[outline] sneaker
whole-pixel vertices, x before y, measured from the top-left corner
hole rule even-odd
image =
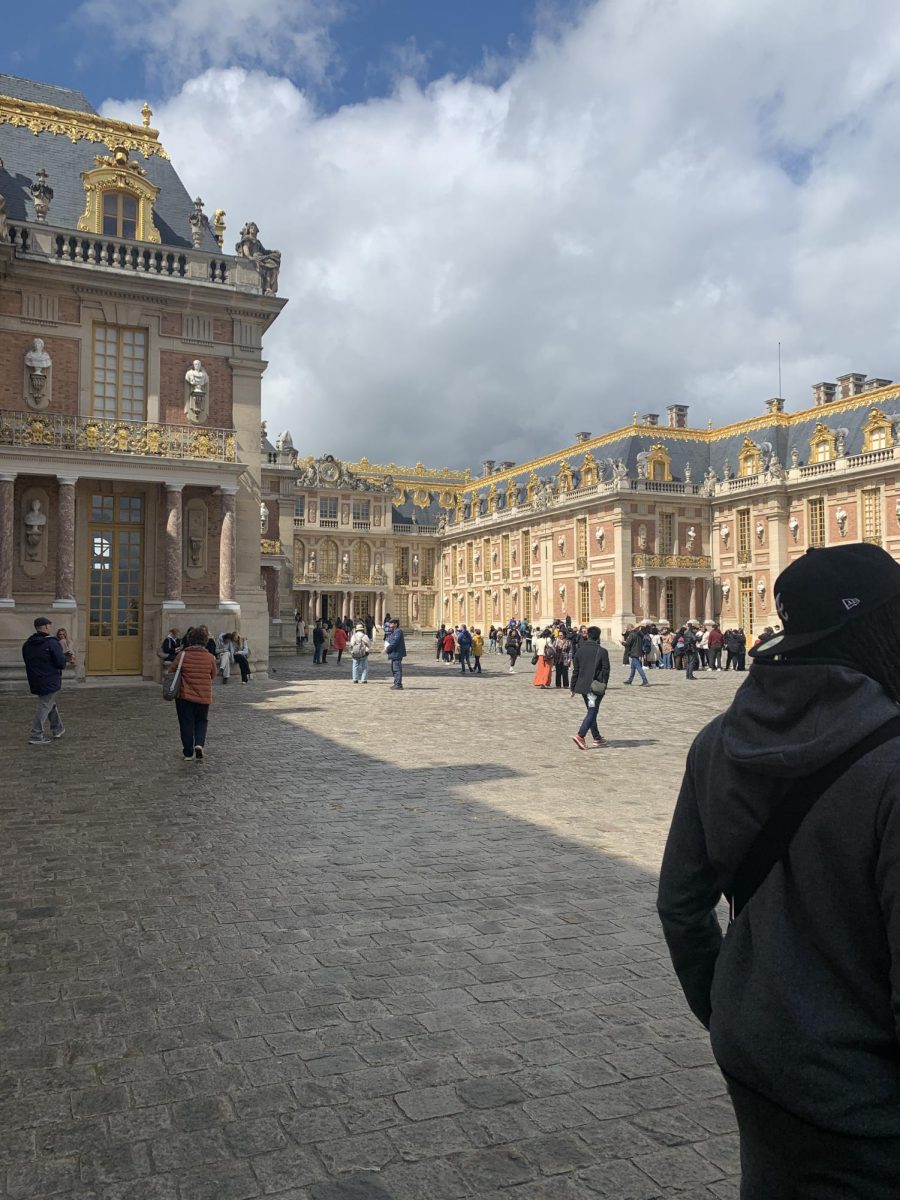
[[[29,740],[29,744],[36,745],[41,745],[50,744],[51,739],[42,733],[40,736],[32,735]]]
[[[607,740],[603,738],[598,739],[592,739],[592,748],[606,748],[610,745]]]
[[[52,738],[57,740],[63,737],[65,733],[65,728],[61,726],[58,730],[52,731]]]
[[[572,739],[578,748],[583,750],[586,749],[586,743],[584,738],[580,734],[572,735]]]
[[[193,753],[186,753],[182,752],[182,757],[184,761],[189,761],[194,762],[194,757]]]
[[[508,674],[509,672],[510,674],[515,673],[514,670],[515,669],[511,667],[510,666]]]
[[[204,759],[204,748],[201,746],[196,746],[194,753],[195,758],[198,762],[202,762]]]
[[[641,683],[640,687],[645,687],[650,686],[649,683],[649,682],[644,681],[646,682]]]
[[[631,680],[627,680],[623,682],[625,686],[629,686],[631,685],[633,681]]]

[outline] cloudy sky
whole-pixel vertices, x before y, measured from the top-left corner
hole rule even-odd
[[[291,300],[267,340],[264,410],[271,432],[290,427],[300,452],[453,466],[476,465],[484,457],[519,460],[568,444],[578,429],[600,433],[640,413],[686,402],[697,427],[757,413],[778,390],[777,343],[782,342],[783,393],[791,410],[809,404],[811,383],[851,370],[900,379],[896,275],[899,259],[900,8],[886,0],[574,0],[453,0],[267,0],[252,17],[244,0],[91,0],[81,6],[49,0],[41,20],[51,40],[0,52],[0,69],[78,87],[105,112],[133,120],[146,97],[169,153],[191,193],[227,211],[230,243],[248,218],[283,255],[280,291]],[[72,58],[73,24],[92,30]]]

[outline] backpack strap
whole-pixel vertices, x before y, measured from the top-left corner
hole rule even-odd
[[[883,743],[900,736],[900,714],[890,719],[829,763],[795,784],[775,807],[754,839],[723,892],[729,900],[730,924],[734,921],[768,876],[773,868],[785,855],[795,834],[815,802],[853,765]]]

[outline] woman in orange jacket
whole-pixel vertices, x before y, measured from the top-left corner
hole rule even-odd
[[[205,628],[199,627],[191,630],[186,640],[186,646],[170,665],[170,671],[175,672],[181,662],[181,674],[175,703],[182,743],[184,759],[203,761],[208,722],[208,713],[212,698],[212,685],[217,673],[216,658],[207,649],[208,634]]]

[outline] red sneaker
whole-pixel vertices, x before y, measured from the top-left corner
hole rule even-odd
[[[573,735],[572,739],[578,748],[583,750],[586,749],[586,743],[584,738],[581,735],[577,734]]]
[[[610,745],[607,740],[603,738],[598,739],[592,739],[592,748],[606,748]]]

